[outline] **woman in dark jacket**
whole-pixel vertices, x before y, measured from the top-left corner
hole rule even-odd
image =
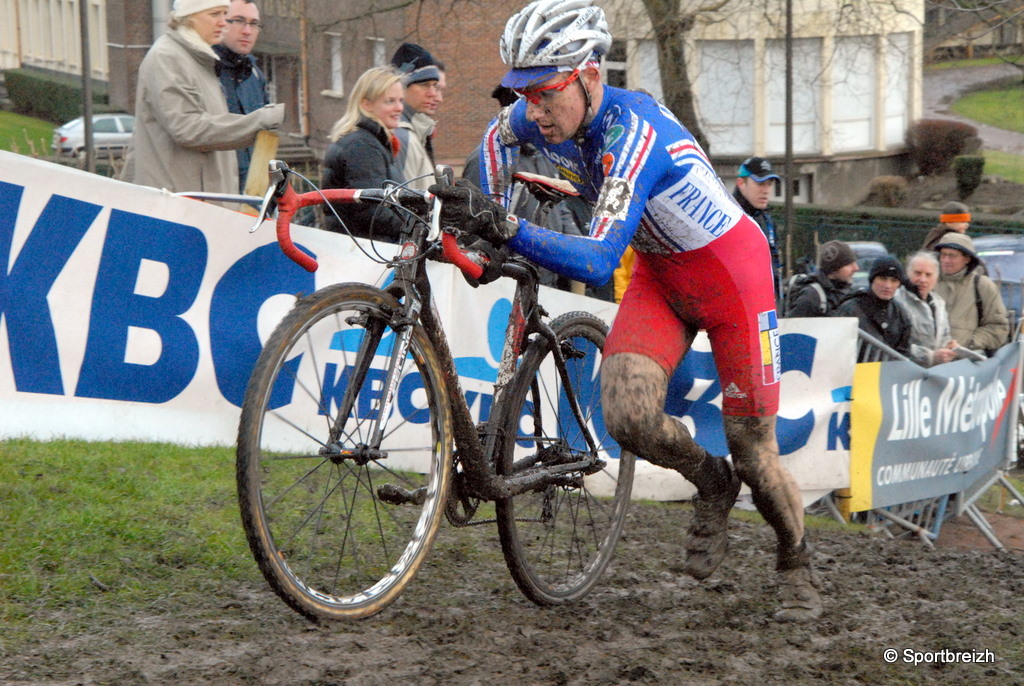
[[[354,86],[345,113],[333,128],[330,137],[333,142],[326,152],[321,188],[380,188],[386,180],[402,183],[404,179],[396,161],[399,143],[392,130],[398,126],[404,107],[403,87],[400,74],[388,67],[377,67],[364,72]],[[325,228],[337,232],[348,232],[356,236],[397,243],[405,221],[393,209],[377,204],[333,204],[343,224],[325,208]]]

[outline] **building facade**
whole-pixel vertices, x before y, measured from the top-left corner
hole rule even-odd
[[[498,41],[506,20],[525,0],[490,0],[486,3],[425,0],[387,12],[374,0],[257,0],[264,25],[255,52],[270,80],[273,99],[289,107],[284,131],[322,155],[330,128],[344,110],[348,89],[366,68],[387,62],[401,41],[419,42],[445,64],[448,84],[435,138],[438,161],[460,167],[498,107],[489,95],[505,71],[498,55]],[[793,151],[796,169],[790,181],[796,202],[851,205],[864,197],[871,177],[911,172],[904,150],[904,133],[921,114],[921,61],[924,0],[836,3],[829,0],[793,0]],[[689,31],[679,37],[685,46],[699,125],[722,178],[730,182],[741,159],[757,154],[781,162],[786,142],[784,0],[762,0],[756,3],[725,2],[713,13],[694,11]],[[85,0],[90,3],[91,66],[94,78],[107,79],[112,104],[132,111],[138,66],[155,37],[164,31],[171,0]],[[0,0],[0,59],[5,67],[24,65],[80,74],[78,0]],[[606,9],[616,42],[602,66],[610,83],[661,94],[658,52],[652,25],[641,0],[598,0]],[[692,4],[679,1],[683,12]]]

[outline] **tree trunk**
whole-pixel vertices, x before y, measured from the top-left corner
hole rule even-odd
[[[679,0],[644,0],[644,5],[652,24],[657,45],[664,103],[691,132],[705,151],[710,153],[709,144],[701,129],[697,118],[692,86],[688,76],[685,37],[694,26],[694,16],[680,13]]]

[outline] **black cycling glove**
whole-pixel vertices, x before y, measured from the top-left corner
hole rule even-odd
[[[502,245],[517,234],[519,227],[517,218],[509,213],[500,205],[494,202],[476,186],[464,179],[459,179],[454,186],[432,185],[428,190],[442,201],[441,221],[443,226],[455,227],[469,234],[478,236],[496,245]]]

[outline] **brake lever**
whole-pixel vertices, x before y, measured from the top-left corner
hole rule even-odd
[[[427,237],[430,242],[436,241],[441,232],[440,215],[441,217],[441,200],[435,196],[431,209],[431,221],[430,230]],[[450,186],[454,185],[454,170],[450,165],[435,165],[434,177],[437,184],[444,186]]]
[[[288,168],[287,164],[278,160],[271,160],[269,164],[269,178],[270,182],[261,204],[254,225],[249,229],[250,234],[256,231],[276,208],[276,199],[283,194]]]

